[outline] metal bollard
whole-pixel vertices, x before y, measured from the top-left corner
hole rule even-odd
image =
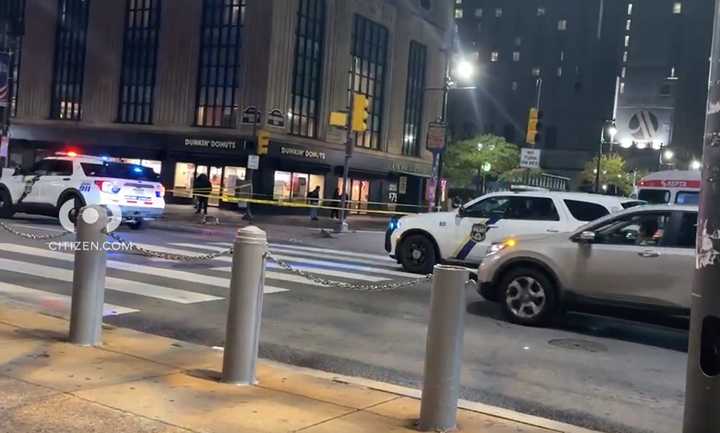
[[[437,265],[434,270],[432,290],[431,311],[428,332],[420,418],[418,425],[419,431],[447,431],[457,428],[457,409],[460,387],[460,373],[462,361],[464,329],[464,319],[466,312],[466,283],[469,277],[469,272],[466,268],[450,266]]]
[[[104,231],[107,225],[107,210],[100,206],[89,206],[80,210],[76,227],[76,247],[74,263],[73,284],[70,324],[70,342],[85,346],[100,345],[104,303],[104,294],[106,278],[106,268],[107,254],[103,247],[106,237]]]
[[[222,382],[243,385],[249,385],[256,383],[256,366],[258,354],[264,287],[265,254],[267,249],[267,237],[265,232],[257,227],[251,226],[239,230],[234,244],[233,264],[229,298],[229,308],[227,322],[222,378]]]

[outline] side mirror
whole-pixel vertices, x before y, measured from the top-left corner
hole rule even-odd
[[[583,243],[591,243],[595,242],[596,238],[596,233],[592,231],[583,231],[583,232],[579,234],[576,238],[577,241]]]

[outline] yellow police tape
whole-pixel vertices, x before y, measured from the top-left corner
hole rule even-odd
[[[193,197],[204,197],[210,199],[218,199],[228,203],[242,203],[259,204],[282,207],[293,208],[304,208],[308,209],[312,208],[330,210],[341,210],[341,207],[318,205],[314,205],[307,203],[262,199],[248,198],[216,194],[199,194],[198,191],[206,191],[201,189],[195,189],[191,192]],[[368,214],[389,215],[400,215],[404,216],[411,215],[416,215],[416,213],[403,212],[353,208],[351,205],[354,203],[361,203],[356,201],[347,201],[346,210],[350,212],[357,211]],[[395,205],[398,206],[404,206],[406,205],[391,203],[381,203],[382,205],[389,206]],[[333,201],[340,202],[340,200],[334,199],[316,199],[319,201]],[[166,190],[166,192],[175,193],[179,191],[173,190]],[[186,194],[190,191],[182,190],[182,194]],[[366,201],[361,204],[369,204]]]

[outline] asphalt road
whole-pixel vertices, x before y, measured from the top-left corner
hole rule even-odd
[[[687,339],[684,320],[657,320],[652,324],[590,314],[570,313],[553,328],[538,329],[514,326],[502,320],[496,307],[470,292],[462,376],[464,398],[612,433],[676,433],[681,430]],[[422,374],[430,284],[383,293],[356,292],[301,283],[279,269],[269,269],[267,285],[277,289],[265,295],[260,356],[292,364],[416,387]],[[213,346],[223,346],[229,261],[216,260],[211,263],[185,264],[112,253],[110,259],[106,317],[108,323]],[[366,232],[329,239],[316,230],[300,227],[268,227],[273,249],[296,263],[343,281],[406,279],[397,265],[383,257],[382,233]],[[71,285],[72,256],[50,252],[45,242],[23,240],[0,230],[0,302],[23,303],[56,314],[66,312]],[[221,248],[234,237],[230,227],[199,229],[176,225],[137,232],[121,231],[121,235],[138,242],[198,254]],[[19,230],[57,229],[41,220],[16,220]]]

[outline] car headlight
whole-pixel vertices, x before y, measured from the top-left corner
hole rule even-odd
[[[401,220],[399,219],[393,218],[389,221],[388,225],[388,229],[389,233],[393,233],[393,232],[401,227]]]
[[[506,249],[514,247],[517,245],[517,241],[514,239],[509,239],[502,242],[497,243],[493,243],[488,249],[486,253],[487,256],[493,255],[497,254]]]

